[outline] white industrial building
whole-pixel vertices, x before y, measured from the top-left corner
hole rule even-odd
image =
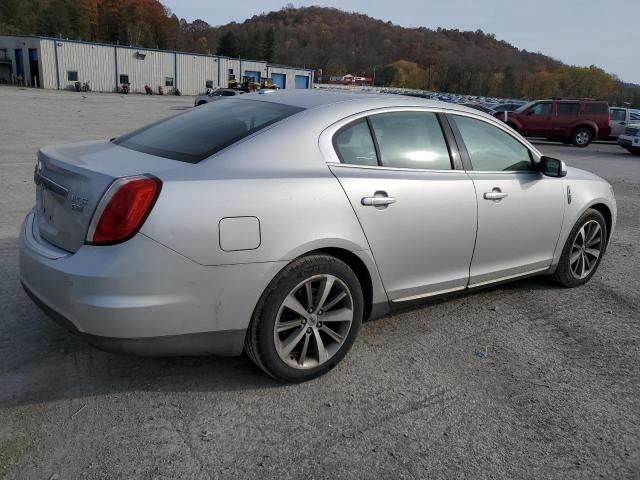
[[[75,82],[88,83],[92,91],[115,92],[121,89],[122,84],[129,84],[131,93],[144,93],[147,84],[156,94],[160,85],[167,94],[177,88],[185,95],[202,94],[208,88],[227,87],[230,80],[242,81],[243,77],[252,77],[258,84],[264,78],[271,78],[281,89],[310,88],[313,83],[313,70],[274,65],[263,61],[246,60],[221,56],[104,44],[47,37],[0,35],[0,83],[11,83],[50,89],[74,89]]]

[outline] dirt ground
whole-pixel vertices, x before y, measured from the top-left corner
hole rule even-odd
[[[617,230],[598,273],[588,285],[577,289],[561,289],[545,278],[533,278],[436,303],[365,323],[353,349],[342,364],[325,377],[300,385],[283,385],[270,380],[246,358],[141,358],[113,355],[94,350],[47,319],[29,300],[19,285],[17,243],[19,227],[34,198],[33,171],[37,146],[111,137],[192,106],[193,98],[41,91],[3,87],[0,96],[0,479],[181,478],[185,479],[270,478],[285,479],[424,478],[527,479],[640,478],[640,160],[613,144],[596,144],[584,150],[546,142],[538,145],[543,152],[604,176],[614,185],[619,211]]]

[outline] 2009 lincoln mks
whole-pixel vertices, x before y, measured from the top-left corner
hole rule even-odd
[[[21,237],[20,268],[23,285],[35,302],[50,316],[102,349],[157,355],[206,354],[239,355],[243,350],[267,373],[284,381],[302,381],[327,372],[347,354],[364,320],[415,301],[537,274],[550,274],[560,284],[572,288],[588,281],[598,269],[616,222],[616,205],[610,184],[596,176],[540,154],[536,148],[500,121],[472,109],[402,96],[296,91],[241,96],[201,107],[112,140],[41,148],[35,169],[36,205],[26,217]]]

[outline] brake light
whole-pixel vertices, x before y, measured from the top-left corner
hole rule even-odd
[[[94,214],[87,233],[87,243],[94,245],[110,245],[123,242],[135,235],[146,219],[152,208],[161,190],[162,182],[156,177],[149,175],[136,176],[120,178],[113,182],[101,200]]]

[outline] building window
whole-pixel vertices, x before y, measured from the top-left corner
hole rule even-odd
[[[228,69],[228,73],[229,75],[233,75],[234,74],[234,70],[232,69]]]
[[[207,89],[212,88],[213,88],[213,81],[211,80],[206,80],[206,87]]]
[[[170,87],[171,87],[174,85],[174,81],[173,77],[165,77],[165,86]]]
[[[128,74],[120,74],[119,78],[120,82],[120,84],[129,84],[129,78]]]
[[[78,72],[76,71],[68,71],[67,74],[68,81],[70,81],[74,82],[78,81]]]

